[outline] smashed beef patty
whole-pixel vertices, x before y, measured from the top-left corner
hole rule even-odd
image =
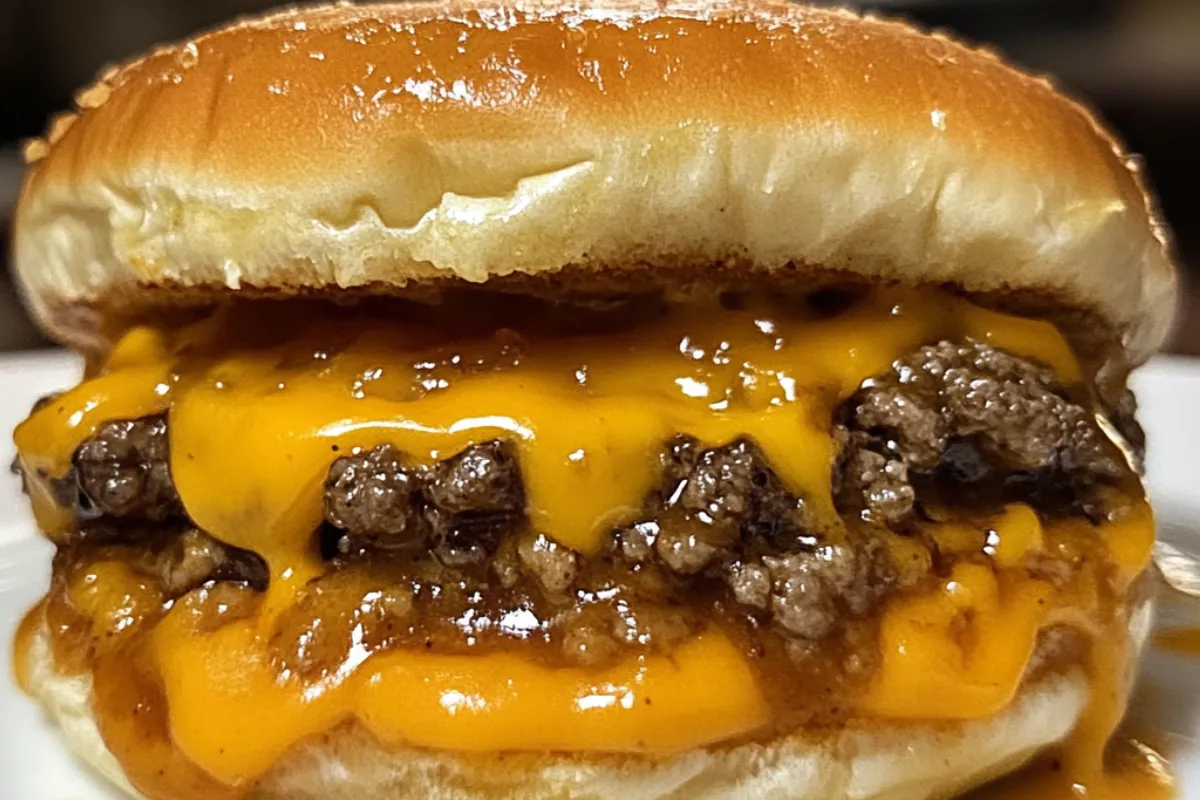
[[[983,486],[996,501],[1019,498],[1050,514],[1083,508],[1095,488],[1118,480],[1129,471],[1084,406],[1071,400],[1049,370],[982,344],[967,342],[925,346],[864,386],[836,412],[832,431],[840,447],[832,487],[841,510],[859,521],[842,532],[819,531],[808,518],[805,500],[787,489],[756,443],[745,437],[711,447],[681,434],[663,445],[659,484],[646,496],[640,516],[614,531],[607,552],[587,558],[530,527],[519,461],[510,442],[479,443],[433,465],[424,465],[388,444],[334,458],[324,484],[324,528],[317,535],[333,575],[352,567],[382,565],[392,603],[382,618],[387,625],[454,636],[504,636],[552,641],[578,663],[601,663],[627,644],[667,646],[706,624],[705,603],[734,610],[803,654],[812,643],[854,634],[849,626],[870,616],[886,593],[915,580],[910,573],[901,580],[874,531],[880,525],[905,533],[909,521],[937,502],[975,508]],[[189,525],[170,477],[166,416],[107,423],[76,450],[71,475],[52,484],[65,505],[74,505],[81,538],[137,541],[136,528],[169,520],[180,532],[173,547],[156,546],[156,572],[171,595],[210,580],[232,580],[265,586],[267,573],[256,555],[248,559]]]
[[[942,341],[896,362],[891,372],[869,381],[841,407],[835,432],[840,452],[834,491],[844,512],[860,511],[866,520],[895,525],[910,517],[921,500],[917,485],[939,483],[949,491],[937,492],[939,502],[973,501],[981,488],[996,501],[1023,500],[1045,510],[1078,509],[1096,485],[1114,482],[1131,470],[1099,428],[1091,411],[1070,400],[1049,369],[977,342],[954,343]]]

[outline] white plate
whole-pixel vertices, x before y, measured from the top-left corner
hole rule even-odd
[[[1148,464],[1149,487],[1161,522],[1161,537],[1185,549],[1200,552],[1200,490],[1193,488],[1200,470],[1200,361],[1166,358],[1157,360],[1139,373],[1134,383],[1141,405],[1140,418],[1151,440]],[[7,679],[0,675],[0,798],[7,800],[114,800],[117,796],[65,752],[37,708]],[[1200,800],[1200,660],[1152,649],[1144,666],[1142,680],[1130,710],[1132,730],[1153,732],[1155,743],[1165,747],[1181,786],[1180,800]],[[17,483],[0,474],[0,642],[1,666],[11,664],[11,635],[23,612],[39,598],[47,583],[52,547],[37,535]],[[55,353],[0,358],[0,466],[10,463],[13,449],[6,433],[21,420],[38,397],[76,382],[79,368],[71,357]],[[1162,613],[1175,625],[1190,614],[1187,624],[1200,624],[1200,604],[1166,603]]]

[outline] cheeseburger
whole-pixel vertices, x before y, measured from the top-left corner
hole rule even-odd
[[[17,674],[76,751],[126,791],[155,800],[204,798],[747,797],[882,800],[954,796],[1053,747],[1069,783],[1103,781],[1103,744],[1119,719],[1146,623],[1153,521],[1138,478],[1143,442],[1125,376],[1161,344],[1171,323],[1176,281],[1166,234],[1133,160],[1086,110],[990,54],[893,22],[801,6],[767,3],[475,4],[440,2],[291,9],[227,26],[112,69],[25,151],[30,164],[15,217],[15,273],[45,331],[86,355],[83,381],[38,403],[15,432],[19,469],[40,527],[57,547],[50,589],[17,633]]]

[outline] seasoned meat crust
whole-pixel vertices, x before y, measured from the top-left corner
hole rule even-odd
[[[159,521],[181,513],[182,508],[169,471],[169,449],[166,418],[160,415],[141,419],[105,423],[76,450],[73,461],[78,483],[80,508],[88,514],[138,518]]]
[[[1053,496],[1078,505],[1096,484],[1114,481],[1130,471],[1117,449],[1106,439],[1089,410],[1069,399],[1050,370],[979,342],[943,342],[923,348],[894,364],[892,372],[868,381],[841,409],[835,432],[840,451],[834,489],[844,511],[860,510],[866,520],[896,524],[910,516],[919,500],[916,485],[922,476],[959,486],[988,487],[1001,499],[1048,500]]]
[[[820,530],[809,518],[807,500],[789,490],[756,442],[746,437],[710,444],[679,434],[662,445],[659,480],[637,516],[614,530],[607,551],[586,558],[531,526],[519,459],[511,442],[481,442],[427,465],[390,445],[332,455],[323,489],[324,524],[314,535],[330,569],[311,586],[313,608],[328,606],[329,598],[358,591],[381,643],[505,637],[546,642],[574,664],[603,664],[630,646],[668,648],[721,615],[781,643],[790,658],[805,659],[817,648],[869,640],[869,622],[883,597],[937,568],[928,561],[898,567],[881,542],[884,533],[907,536],[914,521],[938,517],[948,506],[986,514],[1015,499],[1043,514],[1093,514],[1103,488],[1120,481],[1131,470],[1097,425],[1093,413],[1058,384],[1049,370],[976,341],[933,343],[896,362],[891,370],[868,381],[838,409],[830,425],[839,450],[831,487],[847,523],[843,531]],[[190,523],[171,480],[167,416],[108,422],[78,447],[69,476],[50,483],[60,502],[74,510],[78,525],[63,545],[144,547],[147,569],[171,598],[214,580],[264,588],[269,577],[261,557],[220,543]],[[302,605],[288,616],[300,640],[312,643],[331,635]],[[1109,386],[1120,428],[1137,434],[1131,394]],[[1052,577],[1070,566],[1049,555],[1028,568]],[[313,653],[296,651],[284,661],[307,671]]]
[[[371,450],[338,458],[331,467],[325,485],[325,521],[342,532],[336,548],[342,555],[373,549],[426,548],[434,552],[441,561],[454,564],[480,563],[495,551],[501,532],[517,523],[524,512],[524,492],[519,467],[507,444],[495,441],[469,447],[431,468],[413,465],[390,445],[380,445]]]
[[[331,466],[325,484],[324,502],[326,519],[333,527],[353,532],[360,545],[386,548],[410,546],[421,541],[418,529],[419,489],[417,476],[402,463],[401,454],[389,445],[381,445],[364,454],[338,458]],[[339,542],[339,551],[348,552],[355,544],[349,535]]]

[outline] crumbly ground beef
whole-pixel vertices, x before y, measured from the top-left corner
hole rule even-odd
[[[766,611],[771,601],[774,583],[772,573],[766,564],[759,562],[746,563],[734,561],[726,569],[726,581],[730,588],[736,601],[741,605]]]
[[[579,572],[579,557],[576,552],[556,542],[544,534],[535,534],[522,537],[517,550],[522,565],[539,583],[545,592],[552,596],[564,597],[573,584]]]
[[[686,518],[701,523],[705,531],[698,539],[715,546],[725,546],[739,539],[749,539],[772,548],[788,548],[813,541],[806,533],[805,506],[803,499],[787,492],[757,445],[747,438],[739,438],[726,445],[704,449],[691,437],[679,436],[669,442],[663,454],[664,483],[653,499],[666,509],[678,509]],[[663,529],[671,526],[664,518]]]
[[[481,563],[494,553],[501,537],[522,523],[524,512],[524,492],[517,460],[506,443],[494,441],[470,447],[430,468],[408,464],[405,456],[388,444],[338,459],[331,466],[325,485],[325,522],[342,532],[336,548],[345,555],[378,549],[427,548],[443,563],[457,565]]]
[[[869,381],[843,406],[836,431],[840,454],[834,489],[844,510],[859,510],[867,520],[899,524],[913,513],[921,477],[944,479],[956,485],[1003,489],[1024,499],[1050,500],[1051,495],[1076,500],[1094,485],[1119,478],[1129,470],[1098,427],[1091,412],[1070,399],[1048,369],[978,342],[953,343],[942,341],[895,363],[892,372]]]
[[[562,657],[583,666],[593,666],[609,661],[630,647],[666,653],[705,627],[704,599],[694,594],[686,596],[688,587],[668,586],[644,574],[621,576],[621,565],[613,564],[584,579],[597,587],[594,591],[581,592],[574,603],[567,605],[551,620],[552,643],[557,643]]]
[[[420,493],[420,472],[405,465],[399,452],[390,445],[381,445],[365,453],[336,459],[330,467],[325,484],[325,519],[332,526],[349,532],[339,544],[339,549],[347,553],[357,538],[359,547],[399,548],[418,545],[424,536],[419,523]]]
[[[429,474],[424,485],[425,496],[430,504],[447,514],[518,514],[524,511],[524,493],[519,467],[510,445],[499,440],[469,447],[456,455],[439,463]]]
[[[883,558],[875,540],[867,540],[858,547],[842,544],[826,544],[809,551],[802,551],[761,559],[771,582],[770,609],[777,624],[797,637],[813,640],[827,636],[847,615],[864,616],[886,592],[893,579],[891,567]]]
[[[317,651],[339,652],[357,624],[383,645],[454,647],[456,642],[515,638],[540,640],[573,664],[605,664],[631,645],[665,651],[715,618],[736,619],[757,637],[768,636],[798,662],[825,648],[845,649],[858,670],[870,667],[869,646],[859,647],[882,596],[897,587],[911,586],[939,565],[929,558],[893,565],[878,540],[878,523],[903,531],[917,513],[934,517],[945,504],[973,507],[976,500],[1021,497],[1042,511],[1085,509],[1128,470],[1085,409],[1056,384],[1049,370],[981,344],[945,342],[922,348],[861,388],[839,411],[833,429],[839,452],[833,486],[840,509],[856,519],[847,532],[820,531],[809,522],[804,498],[789,491],[755,442],[745,437],[709,444],[676,435],[661,449],[661,482],[646,496],[640,517],[614,531],[608,551],[585,557],[530,526],[519,462],[511,443],[480,443],[429,466],[386,444],[332,460],[325,483],[322,547],[332,570],[285,621],[288,669],[309,673],[325,661]],[[76,451],[72,474],[52,485],[80,519],[75,541],[90,546],[147,542],[148,568],[171,598],[214,580],[266,587],[268,571],[259,556],[226,546],[189,525],[170,479],[167,419],[162,416],[105,424]],[[1055,583],[1069,581],[1071,565],[1062,558],[1039,556],[1025,567]],[[1118,428],[1134,433],[1131,396],[1117,392],[1111,415]],[[322,623],[318,612],[344,596],[353,612]],[[159,529],[151,538],[139,532],[148,525]]]
[[[892,567],[873,541],[828,542],[812,531],[806,521],[804,500],[789,492],[755,443],[744,438],[707,450],[688,437],[677,437],[663,450],[663,484],[647,499],[647,518],[615,533],[613,555],[641,568],[655,568],[670,574],[674,580],[721,584],[733,600],[789,638],[819,640],[833,633],[844,619],[867,614],[893,581]]]
[[[81,515],[123,517],[160,521],[181,514],[182,508],[169,471],[169,448],[166,419],[160,415],[140,419],[109,422],[104,424],[75,451],[73,463],[79,494],[78,502]]]
[[[840,425],[835,428],[835,437],[839,453],[839,463],[835,475],[835,493],[846,505],[861,504],[872,518],[895,522],[905,519],[911,512],[916,499],[916,492],[910,481],[908,466],[905,459],[890,452],[886,444],[881,446],[875,437],[867,432]]]

